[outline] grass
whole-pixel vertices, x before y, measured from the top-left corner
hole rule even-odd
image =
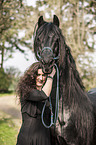
[[[0,93],[0,97],[8,96],[17,95],[13,92],[9,93]]]
[[[14,119],[13,119],[9,116],[7,114],[3,113],[0,112],[0,145],[16,145],[16,140],[19,128],[21,127],[19,126],[20,124],[19,125],[15,124]],[[15,121],[17,122],[16,119]]]

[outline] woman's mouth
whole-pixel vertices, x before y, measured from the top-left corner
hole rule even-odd
[[[42,84],[43,82],[43,80],[38,80],[38,82]]]

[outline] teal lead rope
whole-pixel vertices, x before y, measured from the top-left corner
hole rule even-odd
[[[58,118],[59,108],[59,70],[56,64],[55,65],[57,73],[57,83],[56,96],[56,101],[55,112],[55,116],[53,113],[52,108],[51,97],[49,96],[50,107],[51,115],[51,121],[49,126],[45,124],[43,117],[45,108],[46,106],[47,100],[46,100],[44,105],[42,111],[41,117],[43,125],[47,128],[49,128],[53,125],[57,125],[56,124]],[[54,120],[53,118],[54,116]]]

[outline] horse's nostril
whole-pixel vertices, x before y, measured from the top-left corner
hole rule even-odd
[[[50,69],[45,69],[45,72],[48,72],[49,70]]]
[[[42,58],[41,62],[44,63],[44,60]]]
[[[49,62],[51,65],[53,61],[53,60],[52,58]]]
[[[43,65],[47,64],[45,60],[43,58],[41,62]]]

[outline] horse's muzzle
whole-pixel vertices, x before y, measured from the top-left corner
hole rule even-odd
[[[42,50],[41,55],[41,59],[43,64],[50,64],[52,62],[53,58],[53,52],[50,47],[44,47]]]
[[[44,47],[41,52],[39,56],[38,52],[37,51],[37,55],[39,59],[39,61],[41,61],[43,69],[43,72],[46,73],[51,73],[52,71],[52,69],[56,59],[58,59],[58,57],[55,58],[52,50],[50,47]]]
[[[44,69],[42,69],[44,73],[51,73],[52,72],[52,68],[54,61],[53,56],[53,52],[50,47],[44,47],[41,52],[41,54],[39,58],[41,58],[38,60],[40,60],[42,64],[42,68]]]

